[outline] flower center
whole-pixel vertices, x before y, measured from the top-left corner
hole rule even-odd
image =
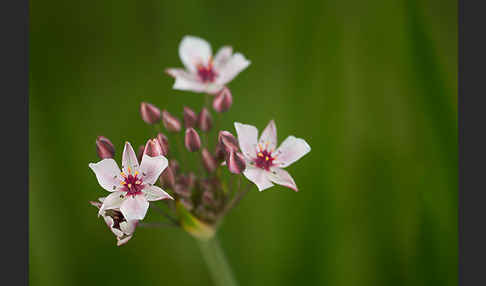
[[[216,71],[214,70],[212,61],[211,60],[207,66],[205,66],[201,64],[198,65],[197,68],[198,75],[200,79],[203,83],[214,82],[215,79],[217,75]]]
[[[273,161],[274,161],[276,157],[272,155],[272,151],[268,151],[265,147],[265,149],[262,148],[261,144],[259,144],[259,148],[257,150],[257,155],[255,159],[254,160],[255,165],[259,168],[265,169],[265,170],[269,171],[270,167],[274,166],[273,165]]]
[[[145,186],[141,178],[138,178],[138,172],[135,172],[133,175],[129,170],[129,174],[127,176],[126,174],[122,172],[121,174],[124,179],[121,183],[123,186],[120,190],[127,192],[127,195],[131,195],[134,196],[140,194],[142,190]]]

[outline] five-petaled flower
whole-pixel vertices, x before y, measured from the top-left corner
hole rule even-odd
[[[257,141],[258,131],[256,127],[235,122],[235,127],[238,137],[238,141],[243,154],[247,162],[246,167],[243,173],[248,179],[257,185],[259,192],[273,186],[273,183],[285,186],[297,191],[299,191],[293,179],[288,172],[282,169],[292,164],[310,151],[311,149],[305,140],[292,136],[288,136],[282,143],[279,148],[275,149],[277,145],[277,134],[275,122],[271,120]]]
[[[113,159],[104,159],[97,163],[90,163],[89,166],[95,174],[99,183],[103,188],[112,193],[105,198],[98,214],[102,215],[105,210],[112,209],[119,209],[127,221],[136,220],[142,220],[145,216],[149,205],[149,201],[155,201],[165,199],[174,199],[160,188],[154,185],[162,172],[168,165],[167,159],[161,155],[153,157],[146,154],[143,155],[140,166],[135,153],[129,142],[126,141],[122,157],[122,173]]]
[[[176,68],[170,68],[165,71],[170,75],[175,78],[174,89],[185,90],[202,93],[214,94],[218,92],[238,74],[247,67],[251,63],[242,54],[238,53],[233,54],[232,46],[223,46],[216,54],[214,58],[212,56],[212,50],[210,44],[206,41],[200,38],[192,36],[185,36],[182,40],[179,46],[179,56],[186,69]]]
[[[119,209],[106,209],[100,213],[107,225],[116,237],[117,241],[117,246],[121,246],[127,242],[132,238],[133,234],[138,223],[138,220],[131,220],[127,221]],[[89,202],[94,206],[100,209],[105,198],[100,198],[98,203],[95,201]]]

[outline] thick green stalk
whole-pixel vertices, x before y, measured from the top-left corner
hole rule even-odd
[[[197,242],[207,266],[213,281],[216,286],[236,286],[238,285],[236,281],[233,276],[231,269],[227,261],[224,253],[215,235],[214,237],[207,240],[196,239]]]

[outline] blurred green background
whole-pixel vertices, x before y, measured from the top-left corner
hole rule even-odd
[[[240,285],[456,285],[457,281],[457,24],[457,1],[380,0],[360,1],[70,1],[31,1],[30,46],[30,285],[211,285],[211,280],[196,244],[190,236],[177,229],[137,229],[133,240],[123,247],[116,247],[114,238],[88,201],[107,194],[98,185],[87,163],[97,161],[94,142],[97,135],[108,136],[116,145],[118,161],[125,139],[138,146],[154,133],[139,117],[139,102],[148,101],[179,115],[184,105],[196,108],[204,101],[201,95],[172,90],[173,80],[162,72],[167,67],[181,67],[177,45],[185,34],[206,38],[215,50],[228,43],[253,63],[230,84],[235,103],[225,118],[224,127],[233,132],[232,121],[254,124],[261,130],[271,118],[276,119],[280,142],[289,134],[305,138],[314,149],[289,169],[300,189],[299,194],[279,186],[259,194],[255,187],[227,218],[218,235]]]

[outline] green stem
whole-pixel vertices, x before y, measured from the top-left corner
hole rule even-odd
[[[224,253],[215,235],[212,239],[206,240],[196,239],[201,252],[210,273],[213,281],[216,286],[236,286],[238,285],[232,274],[231,269],[227,261]]]

